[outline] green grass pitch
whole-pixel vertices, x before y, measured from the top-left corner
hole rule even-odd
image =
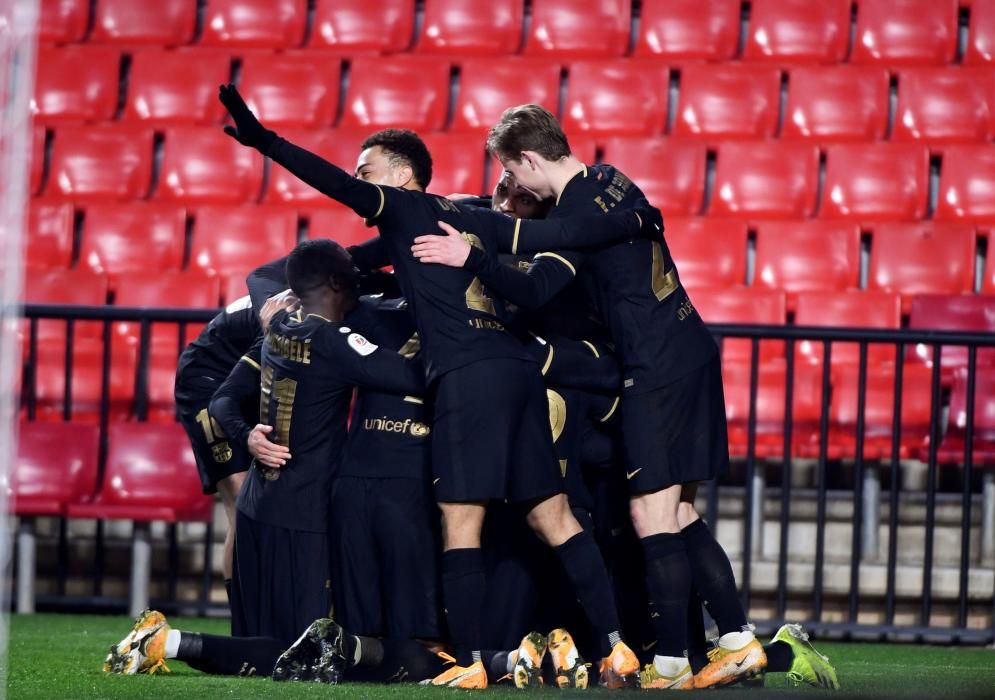
[[[267,679],[207,676],[175,661],[170,661],[171,675],[126,677],[106,676],[100,670],[107,648],[126,634],[132,621],[124,616],[40,615],[11,617],[8,674],[8,698],[178,698],[265,697],[284,698],[442,698],[466,695],[467,691],[425,688],[409,684],[389,686],[346,684],[334,687],[311,684],[276,684]],[[843,690],[837,697],[857,695],[867,697],[927,697],[936,698],[995,697],[995,651],[989,649],[826,642],[816,646],[835,663]],[[767,674],[766,689],[723,689],[718,697],[728,699],[761,695],[791,696],[827,692],[809,688],[794,691],[783,687],[784,674]],[[227,633],[226,620],[170,619],[175,628],[221,634]],[[518,693],[514,688],[490,688],[487,693],[505,695]],[[554,698],[560,691],[547,688],[538,694]],[[591,690],[584,693],[602,697],[612,691]]]

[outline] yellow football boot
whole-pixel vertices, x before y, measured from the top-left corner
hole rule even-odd
[[[620,641],[614,645],[609,656],[603,659],[600,666],[600,682],[602,686],[609,688],[633,687],[638,683],[640,666],[639,660],[633,651],[624,642]]]
[[[709,662],[694,678],[695,688],[713,688],[747,680],[763,673],[767,665],[767,659],[763,647],[755,637],[739,648],[732,648],[723,645],[721,638],[718,645],[708,651]]]
[[[561,628],[552,631],[548,636],[548,646],[554,668],[556,684],[560,688],[587,688],[589,683],[589,675],[588,666],[580,655],[573,639],[569,632]]]
[[[153,675],[160,671],[170,672],[165,663],[165,644],[170,628],[164,615],[158,611],[146,610],[137,617],[129,634],[119,643],[111,647],[103,665],[103,672],[124,675],[133,675],[142,673]]]

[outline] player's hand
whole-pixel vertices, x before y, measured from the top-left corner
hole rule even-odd
[[[438,223],[445,235],[426,235],[415,238],[414,243],[411,249],[414,257],[425,263],[435,263],[455,267],[463,267],[470,253],[470,245],[455,228],[444,222],[440,221]]]
[[[260,319],[262,327],[264,331],[268,330],[274,316],[279,312],[285,310],[292,310],[301,303],[299,299],[289,288],[267,299],[260,311]]]
[[[447,195],[446,199],[453,201],[457,201],[467,199],[474,198],[478,195],[474,195],[465,193],[454,193]]]
[[[219,86],[219,99],[231,116],[234,122],[234,126],[226,125],[223,131],[243,145],[256,148],[265,155],[270,147],[277,137],[276,133],[265,128],[250,110],[234,85],[229,84]]]
[[[259,462],[268,467],[279,468],[286,465],[287,460],[291,459],[289,448],[272,442],[265,436],[273,431],[272,426],[257,424],[250,432],[247,440],[249,453]]]

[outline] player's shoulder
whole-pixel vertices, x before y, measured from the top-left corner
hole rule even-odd
[[[355,356],[364,357],[368,356],[377,350],[379,346],[370,340],[362,330],[354,327],[347,322],[341,323],[331,322],[321,329],[323,343],[322,347],[334,357],[345,358],[351,358]]]

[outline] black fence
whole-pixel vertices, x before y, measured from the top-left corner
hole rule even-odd
[[[971,572],[992,569],[971,555],[972,512],[979,497],[974,486],[975,391],[980,351],[995,347],[995,334],[891,330],[845,329],[787,326],[713,325],[711,329],[720,343],[732,338],[747,338],[751,347],[745,457],[738,462],[742,477],[709,487],[705,494],[707,519],[715,526],[720,522],[720,497],[743,494],[741,595],[748,610],[756,597],[753,576],[758,494],[755,487],[779,464],[780,502],[776,583],[769,609],[774,612],[758,626],[770,628],[789,617],[789,572],[792,499],[803,491],[815,501],[815,538],[812,571],[811,602],[802,620],[816,632],[851,637],[888,637],[969,643],[995,642],[995,593],[990,589],[975,592],[974,608],[977,620],[978,596],[986,607],[987,626],[969,626]],[[99,418],[101,478],[107,450],[107,429],[110,419],[109,380],[113,323],[125,321],[139,323],[134,415],[139,422],[147,417],[151,329],[154,324],[180,324],[179,347],[187,343],[185,325],[209,321],[217,311],[174,309],[29,305],[23,308],[28,327],[22,404],[30,421],[35,417],[38,322],[60,320],[66,324],[63,419],[72,420],[73,350],[75,324],[86,321],[102,322],[103,353]],[[849,585],[841,611],[837,594],[837,614],[827,617],[825,584],[827,506],[830,490],[830,465],[841,463],[829,453],[833,347],[840,343],[858,344],[856,444],[852,461],[852,537],[849,561]],[[925,487],[915,496],[924,498],[921,599],[914,622],[898,615],[899,516],[902,505],[902,417],[905,404],[904,367],[920,359],[909,359],[909,347],[927,346],[931,359],[928,438],[921,456],[926,466]],[[947,601],[953,625],[934,625],[934,541],[938,488],[938,449],[944,434],[944,352],[957,347],[966,348],[967,387],[960,489],[960,551],[956,601]],[[870,623],[859,618],[866,609],[861,583],[864,484],[869,460],[865,458],[865,402],[869,371],[868,349],[871,344],[893,346],[894,377],[890,457],[872,465],[882,479],[881,494],[888,505],[886,575],[883,599],[876,594],[871,602],[880,621]],[[793,438],[796,427],[793,412],[797,371],[796,345],[804,340],[821,345],[822,357],[814,489],[797,489],[792,487],[792,466],[797,457]],[[783,451],[778,457],[758,456],[757,444],[761,341],[783,343],[784,381]],[[102,528],[98,524],[93,603],[109,604],[100,594],[103,560]],[[67,554],[64,521],[60,530],[59,590],[64,592]],[[205,551],[204,589],[199,610],[206,611],[211,562],[209,545]],[[87,603],[87,600],[39,600],[61,607]],[[170,552],[175,557],[175,527]]]

